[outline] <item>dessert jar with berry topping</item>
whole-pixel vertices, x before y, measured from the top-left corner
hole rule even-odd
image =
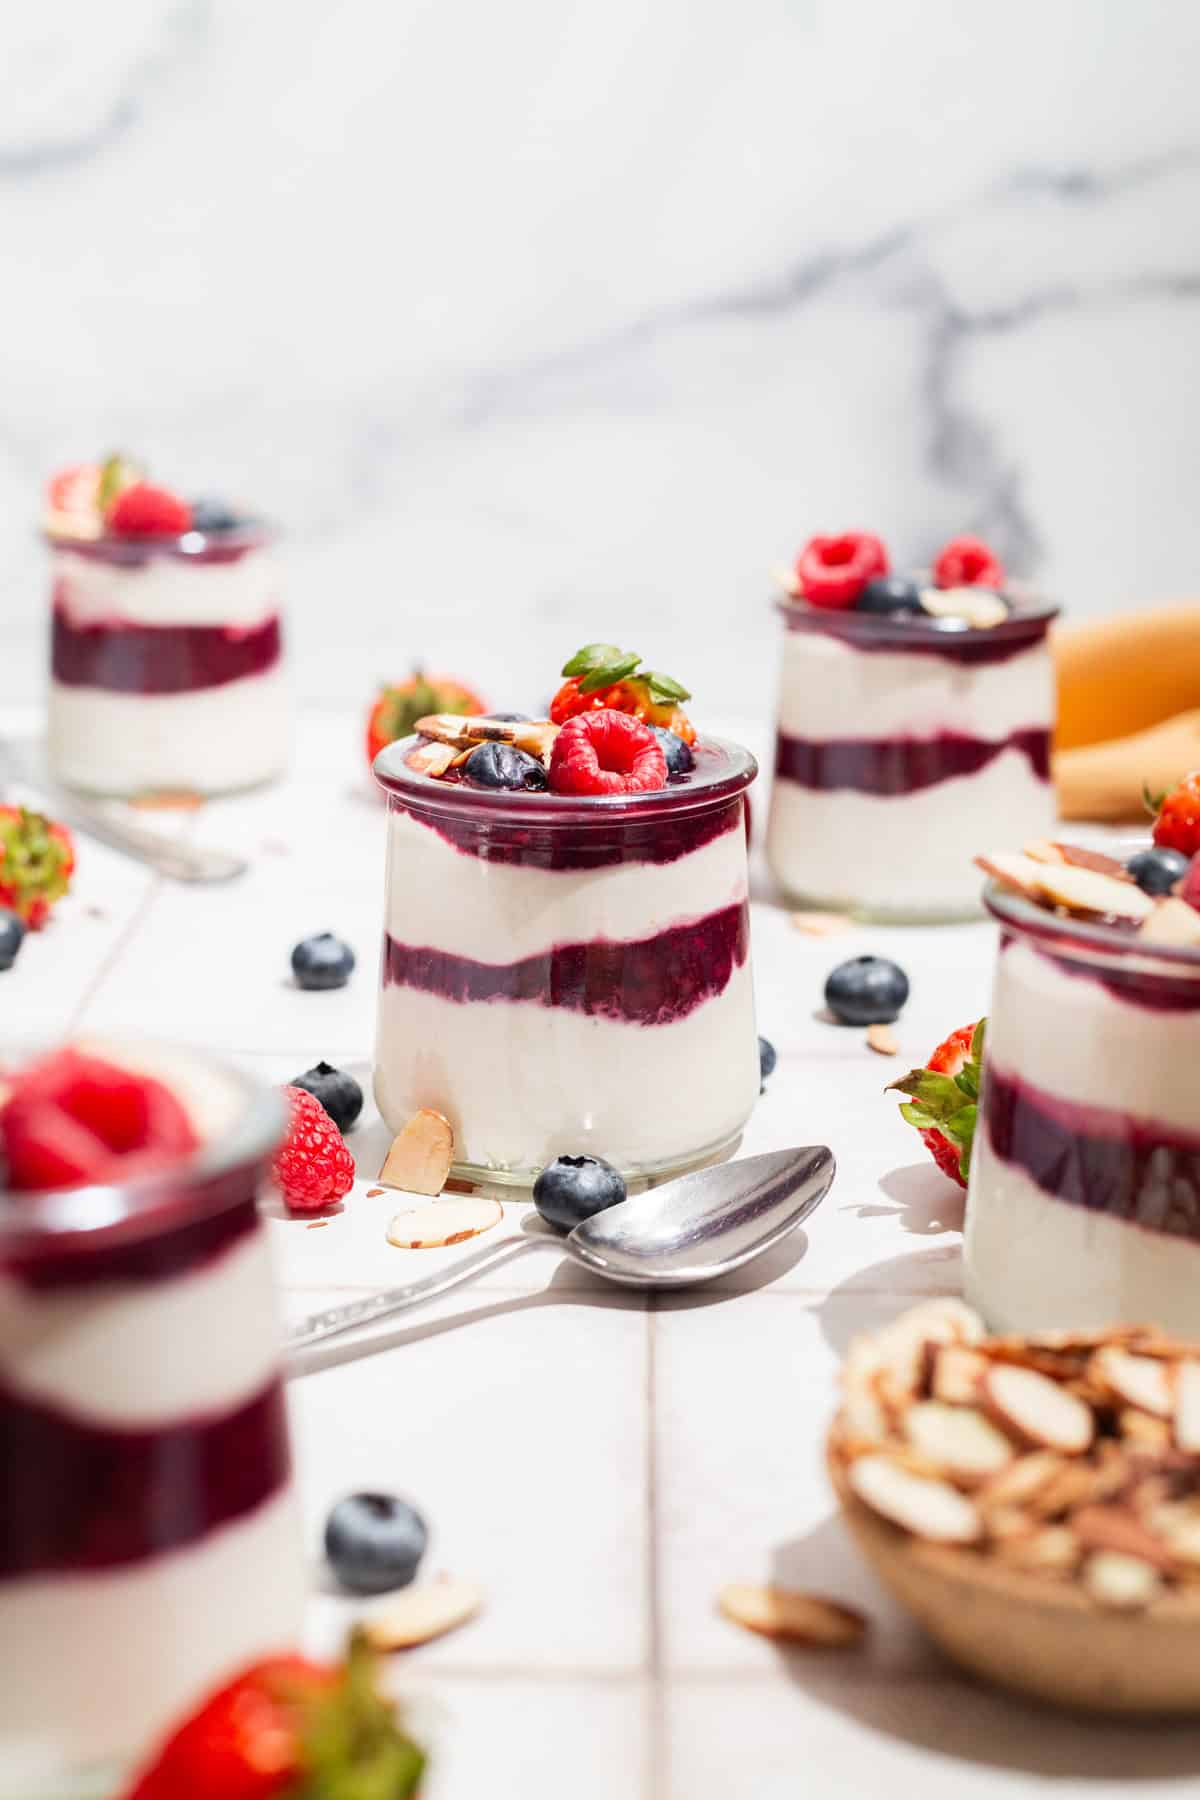
[[[131,464],[113,457],[107,463],[70,469],[51,481],[45,531],[51,554],[52,586],[48,751],[51,770],[64,784],[115,798],[178,790],[207,795],[255,786],[280,775],[287,759],[290,722],[284,669],[280,582],[271,529],[214,501],[187,502],[138,478]]]
[[[456,1172],[527,1185],[559,1154],[594,1153],[632,1176],[677,1170],[734,1144],[756,1101],[760,1080],[749,949],[744,795],[757,770],[753,757],[735,745],[700,736],[690,748],[676,732],[664,747],[646,724],[611,707],[556,722],[422,721],[447,742],[412,739],[390,746],[376,759],[375,774],[388,800],[388,870],[375,1086],[383,1118],[396,1131],[421,1107],[443,1113],[453,1128]]]
[[[904,923],[971,916],[979,911],[978,883],[967,854],[984,815],[1017,840],[1049,831],[1056,815],[1049,763],[1055,692],[1047,635],[1057,610],[1007,583],[999,563],[977,539],[959,539],[946,546],[929,574],[892,575],[882,543],[864,533],[812,540],[799,557],[779,606],[785,628],[766,853],[773,875],[789,899]]]
[[[291,1474],[267,1230],[256,1208],[257,1180],[284,1128],[281,1100],[227,1067],[169,1047],[112,1041],[0,1061],[0,1316],[0,1638],[11,1650],[0,1687],[0,1792],[59,1796],[114,1791],[103,1782],[230,1667],[296,1640],[306,1585]]]
[[[1135,857],[1127,868],[1092,852],[1036,843],[1024,854],[1001,853],[980,860],[993,876],[984,899],[1000,930],[979,1108],[971,1151],[965,1234],[967,1292],[998,1330],[1090,1327],[1144,1320],[1181,1334],[1200,1328],[1200,1133],[1193,1076],[1200,1054],[1200,914],[1181,896],[1144,890],[1130,874],[1143,868]]]

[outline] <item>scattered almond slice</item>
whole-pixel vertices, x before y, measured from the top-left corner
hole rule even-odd
[[[1136,1355],[1117,1347],[1106,1347],[1095,1351],[1088,1369],[1097,1382],[1129,1405],[1162,1418],[1169,1418],[1174,1413],[1170,1365],[1152,1358]]]
[[[440,1248],[463,1242],[494,1227],[504,1217],[500,1201],[484,1198],[442,1198],[432,1204],[394,1215],[386,1233],[389,1243],[399,1248],[414,1249]]]
[[[1184,1361],[1177,1366],[1175,1378],[1175,1401],[1174,1436],[1176,1447],[1187,1454],[1200,1455],[1200,1362]]]
[[[431,1109],[422,1109],[411,1118],[394,1139],[377,1178],[383,1185],[434,1197],[442,1191],[453,1159],[454,1138],[451,1126],[443,1115]]]
[[[1155,1568],[1142,1560],[1114,1551],[1099,1551],[1088,1558],[1083,1570],[1083,1582],[1088,1592],[1100,1603],[1111,1607],[1135,1609],[1147,1605],[1157,1598],[1162,1588],[1161,1577]]]
[[[994,1474],[1012,1461],[1015,1454],[1011,1441],[981,1413],[973,1408],[931,1400],[917,1403],[909,1409],[904,1421],[905,1433],[909,1443],[918,1454],[953,1477],[960,1477],[969,1482]]]
[[[1028,1443],[1070,1454],[1086,1451],[1094,1437],[1094,1420],[1090,1407],[1045,1374],[1007,1362],[990,1367],[981,1386],[981,1394],[994,1417]]]
[[[934,1399],[954,1404],[965,1405],[974,1402],[980,1381],[988,1366],[986,1359],[973,1350],[955,1345],[937,1347],[933,1358],[930,1385]]]
[[[739,1626],[768,1638],[798,1643],[814,1647],[845,1648],[859,1645],[867,1634],[868,1622],[864,1615],[854,1609],[824,1597],[768,1585],[726,1584],[718,1594],[718,1606],[724,1615]]]
[[[1168,1549],[1129,1508],[1117,1505],[1091,1505],[1079,1508],[1071,1515],[1070,1526],[1086,1550],[1097,1551],[1115,1551],[1138,1558],[1167,1573],[1173,1568],[1173,1559]]]
[[[365,1636],[376,1651],[387,1652],[416,1647],[463,1625],[480,1611],[484,1598],[482,1590],[473,1584],[455,1579],[444,1579],[404,1589],[379,1611],[368,1616],[364,1623]]]
[[[927,615],[938,618],[957,619],[974,628],[990,628],[1002,623],[1010,616],[1008,607],[999,596],[986,589],[968,586],[949,588],[925,588],[920,591],[921,608]]]
[[[791,922],[794,927],[805,934],[816,937],[824,937],[839,934],[852,928],[854,922],[848,915],[817,911],[812,912],[796,912],[791,915]]]
[[[855,1495],[876,1513],[920,1537],[935,1542],[964,1544],[977,1541],[982,1531],[981,1517],[971,1502],[948,1482],[910,1472],[889,1455],[874,1453],[854,1459],[846,1476]]]
[[[1184,948],[1200,946],[1200,912],[1179,896],[1170,896],[1160,900],[1139,926],[1138,936],[1141,941]]]
[[[871,1050],[883,1056],[893,1057],[899,1054],[899,1043],[891,1027],[885,1024],[875,1023],[868,1027],[866,1033],[866,1043]]]
[[[453,746],[442,743],[430,742],[416,745],[405,758],[406,765],[415,772],[433,777],[442,776],[456,759],[456,752]]]

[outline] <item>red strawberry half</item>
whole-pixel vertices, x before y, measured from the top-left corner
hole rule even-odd
[[[941,1171],[966,1188],[980,1089],[986,1020],[951,1033],[935,1050],[927,1067],[913,1070],[889,1086],[911,1097],[900,1109],[901,1115],[917,1129]]]
[[[44,1057],[15,1076],[0,1115],[0,1141],[8,1168],[8,1185],[16,1191],[38,1191],[117,1181],[161,1167],[197,1149],[199,1141],[188,1114],[168,1087],[143,1073],[71,1048]]]

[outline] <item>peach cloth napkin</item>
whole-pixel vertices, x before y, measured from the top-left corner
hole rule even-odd
[[[1200,604],[1151,609],[1058,629],[1051,638],[1058,688],[1058,719],[1053,767],[1061,817],[1115,822],[1145,820],[1144,787],[1156,794],[1174,785],[1189,770],[1200,767]]]

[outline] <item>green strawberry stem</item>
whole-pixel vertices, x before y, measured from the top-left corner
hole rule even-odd
[[[288,1800],[408,1800],[416,1793],[425,1765],[425,1756],[406,1734],[396,1708],[378,1688],[378,1659],[360,1631],[352,1636],[344,1672],[333,1689],[310,1705],[302,1737],[301,1760],[304,1773],[298,1785],[288,1793]]]
[[[888,1091],[898,1091],[910,1097],[899,1109],[903,1118],[918,1130],[938,1130],[959,1150],[959,1167],[964,1183],[968,1176],[977,1118],[985,1039],[986,1019],[981,1019],[975,1029],[968,1058],[954,1077],[928,1068],[915,1069],[888,1085]]]

